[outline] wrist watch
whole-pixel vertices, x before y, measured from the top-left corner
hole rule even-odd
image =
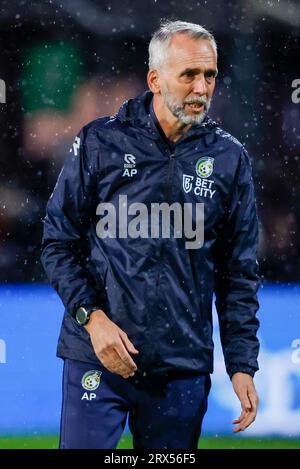
[[[90,316],[92,312],[97,310],[101,308],[98,306],[80,306],[76,311],[75,317],[78,324],[82,325],[83,326],[87,324],[90,318]]]

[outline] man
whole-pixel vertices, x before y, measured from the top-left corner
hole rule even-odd
[[[150,42],[148,84],[150,91],[125,103],[116,116],[101,118],[87,125],[76,139],[48,204],[44,229],[42,261],[50,281],[58,292],[66,307],[57,353],[64,359],[63,396],[60,448],[114,448],[118,443],[128,415],[135,448],[196,448],[207,403],[213,363],[212,322],[212,296],[215,291],[226,368],[242,407],[241,415],[234,422],[234,432],[242,431],[254,421],[259,403],[252,377],[256,370],[259,345],[256,335],[258,324],[256,313],[258,306],[256,294],[259,282],[256,257],[257,239],[257,219],[250,163],[245,149],[237,140],[222,130],[206,115],[213,95],[217,73],[217,49],[213,36],[199,25],[177,21],[163,23]],[[164,223],[148,212],[162,203],[164,208],[175,207],[170,236],[166,236]],[[178,236],[181,217],[188,221],[188,213],[192,220],[196,242],[187,248],[186,239],[193,236]],[[204,230],[204,238],[197,238],[200,228]],[[198,208],[182,212],[177,210],[191,207]],[[196,224],[204,220],[204,228]]]

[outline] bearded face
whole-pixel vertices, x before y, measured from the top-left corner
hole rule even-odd
[[[211,103],[211,99],[204,96],[186,98],[181,100],[174,94],[170,92],[167,85],[162,86],[162,96],[164,100],[165,105],[169,110],[182,124],[189,125],[201,124],[209,110]]]
[[[159,96],[165,110],[171,113],[181,124],[188,125],[201,124],[210,107],[215,86],[215,82],[217,74],[217,56],[216,51],[211,42],[205,39],[194,39],[184,34],[175,34],[165,52],[165,56],[160,67],[157,71],[159,83]]]

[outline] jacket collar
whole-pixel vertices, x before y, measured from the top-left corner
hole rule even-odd
[[[138,127],[141,131],[154,139],[158,139],[161,138],[150,112],[150,105],[154,94],[150,91],[147,91],[142,94],[134,98],[125,101],[119,110],[115,117],[120,121],[124,123],[127,123],[135,127]],[[187,136],[202,135],[210,132],[217,127],[217,123],[208,116],[206,115],[202,123],[193,125],[184,135]]]

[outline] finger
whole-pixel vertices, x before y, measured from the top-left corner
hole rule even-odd
[[[242,426],[241,425],[239,426],[234,428],[233,431],[234,433],[238,433],[238,432],[242,431]]]
[[[129,371],[136,371],[137,367],[135,363],[127,351],[121,340],[121,338],[117,344],[116,343],[115,350],[124,364],[129,368]]]
[[[247,395],[246,395],[241,398],[241,405],[243,410],[247,411],[251,411],[252,409],[252,405]]]
[[[233,421],[232,424],[237,424],[241,423],[245,420],[246,416],[246,413],[245,415],[242,415],[238,418]]]
[[[241,415],[232,422],[233,423],[238,423],[243,420],[249,411],[243,408],[242,409]]]
[[[235,424],[242,423],[249,414],[249,411],[244,409],[243,408],[241,415],[232,422],[232,424]]]
[[[243,419],[237,426],[233,428],[233,432],[235,432],[235,433],[243,430],[245,422],[246,422],[246,419]]]
[[[236,419],[232,421],[232,424],[236,424],[241,422],[242,418],[241,415],[238,419],[237,417]]]
[[[134,371],[133,373],[123,375],[123,378],[126,379],[127,379],[134,376],[135,375]]]
[[[255,412],[257,412],[258,404],[259,402],[258,397],[256,393],[257,392],[249,392],[248,395],[250,401],[252,406],[253,410],[255,410]]]
[[[255,417],[250,418],[252,419],[247,419],[247,420],[243,425],[242,431],[244,431],[246,429],[255,421]]]
[[[244,422],[244,423],[239,425],[239,426],[234,428],[233,431],[235,433],[237,433],[243,431],[249,427],[251,423],[253,423],[254,420],[249,420],[251,421]]]
[[[247,427],[249,427],[251,423],[255,420],[255,416],[254,412],[251,412],[247,417],[242,420],[238,426],[233,429],[233,430],[235,433],[240,431],[244,431]]]
[[[132,373],[137,368],[124,346],[119,336],[117,339],[117,343],[109,348],[106,349],[102,354],[103,359],[105,359],[107,368],[108,366],[111,371],[120,374],[124,372]]]
[[[240,422],[242,420],[246,417],[248,411],[244,409],[242,409],[241,415],[236,419],[235,420],[236,422]]]
[[[121,340],[122,338],[123,343],[128,351],[133,354],[138,354],[139,352],[135,347],[131,341],[129,339],[127,335],[127,334],[122,331],[120,333]]]
[[[119,363],[107,364],[105,365],[108,370],[112,373],[117,374],[126,379],[134,375],[134,372],[128,370],[128,368],[122,364],[121,360]],[[119,361],[120,359],[117,355],[118,359]]]
[[[119,374],[125,379],[129,379],[127,378],[132,377],[135,375],[135,372],[128,372],[127,369],[125,370],[121,370],[118,372],[116,373]]]
[[[134,372],[133,370],[128,368],[120,359],[120,357],[116,354],[117,357],[115,361],[114,372],[126,379],[135,374],[135,370]]]
[[[127,365],[124,364],[115,350],[111,350],[108,352],[103,352],[100,357],[101,363],[111,372],[123,376],[121,377],[126,377],[131,375],[133,373],[132,369],[129,369]]]

